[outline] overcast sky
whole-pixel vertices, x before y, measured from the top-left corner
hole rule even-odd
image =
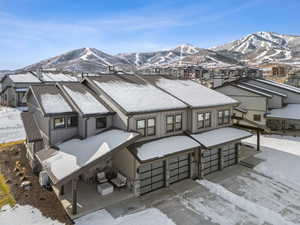
[[[123,0],[117,1],[109,0],[105,1],[101,0],[0,0],[0,69],[12,69],[19,68],[56,55],[75,49],[85,47],[93,47],[111,54],[123,52],[150,51],[172,48],[183,43],[188,43],[205,48],[211,47],[238,39],[245,35],[259,31],[271,31],[282,33],[300,35],[300,0],[294,0],[171,0]]]

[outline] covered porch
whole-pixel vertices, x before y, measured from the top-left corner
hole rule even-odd
[[[119,152],[125,151],[126,147],[136,141],[140,134],[133,132],[129,132],[117,129],[111,129],[86,139],[73,139],[58,145],[58,149],[45,149],[35,154],[41,163],[45,172],[49,175],[50,182],[57,196],[61,202],[67,213],[72,218],[77,218],[88,213],[108,206],[131,197],[135,194],[131,191],[132,186],[132,182],[126,174],[118,167],[118,163],[114,162]]]

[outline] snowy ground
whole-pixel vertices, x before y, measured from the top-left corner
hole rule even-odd
[[[22,140],[26,139],[25,138],[25,132],[22,121],[20,115],[21,111],[20,109],[5,107],[1,107],[0,105],[0,144],[5,143]]]
[[[17,205],[13,208],[8,207],[10,206],[3,207],[0,211],[0,224],[3,225],[54,225],[63,225],[63,224],[45,217],[43,216],[39,210],[30,206],[23,206]]]
[[[105,210],[101,210],[83,217],[75,221],[77,225],[142,225],[213,225],[217,224],[226,225],[234,225],[238,224],[249,225],[291,225],[300,224],[300,185],[299,181],[300,161],[300,138],[277,136],[262,136],[261,140],[262,146],[262,152],[255,156],[265,160],[252,170],[239,165],[230,168],[218,173],[223,173],[222,179],[212,175],[208,180],[204,180],[193,182],[193,186],[182,191],[181,188],[174,188],[170,187],[170,192],[162,189],[160,194],[156,193],[148,199],[156,198],[151,207],[135,213],[115,218]],[[14,224],[15,225],[28,225],[32,223],[25,223],[35,218],[42,225],[60,225],[59,223],[40,216],[33,217],[32,214],[38,215],[37,210],[30,208],[26,209],[29,215],[23,220],[25,207],[24,210],[10,210],[0,213],[0,222],[5,221],[4,225]],[[256,144],[255,136],[243,141],[248,144]],[[185,187],[188,182],[181,184]],[[18,212],[22,216],[19,220]],[[168,197],[163,197],[168,192]],[[176,194],[170,194],[172,190]],[[16,222],[11,219],[18,219]]]

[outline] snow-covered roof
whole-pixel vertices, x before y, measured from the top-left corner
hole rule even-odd
[[[260,91],[254,88],[248,86],[237,84],[235,85],[233,85],[247,91],[249,91],[253,93],[255,93],[259,95],[266,96],[264,97],[272,98],[272,95],[270,95],[262,91]]]
[[[144,143],[140,145],[138,144],[133,148],[136,150],[136,154],[138,158],[142,161],[144,161],[152,159],[164,157],[164,156],[176,153],[183,151],[190,150],[194,148],[200,147],[200,144],[195,141],[191,138],[187,136],[183,135],[179,136],[173,136],[160,139]]]
[[[288,105],[282,108],[278,109],[272,109],[268,115],[265,117],[274,118],[291,119],[300,120],[300,104],[288,104]]]
[[[258,86],[250,83],[242,82],[241,83],[241,84],[251,87],[258,90],[264,91],[268,93],[274,94],[282,97],[287,97],[287,95],[280,92],[275,91],[270,89]]]
[[[28,73],[20,74],[8,75],[9,78],[15,83],[41,83],[41,81],[35,76],[31,73],[30,72],[26,72]]]
[[[68,74],[60,73],[51,73],[43,72],[41,76],[40,77],[41,80],[45,82],[58,82],[62,81],[67,82],[74,82],[78,81],[77,77]]]
[[[192,107],[205,107],[221,105],[234,104],[239,102],[223,94],[190,80],[169,79],[161,76],[141,76],[150,82],[155,85],[186,103]]]
[[[78,83],[74,84],[63,84],[61,85],[66,92],[70,97],[74,103],[78,106],[79,110],[84,114],[103,114],[111,112],[101,103],[99,99],[97,99],[91,91],[86,87],[82,84]]]
[[[300,94],[300,88],[298,88],[285,84],[279,83],[274,81],[261,79],[257,79],[255,80],[269,85],[270,85],[280,88],[294,92],[295,92]]]
[[[252,136],[252,134],[251,133],[244,130],[239,129],[230,127],[225,127],[227,128],[220,128],[205,132],[197,134],[193,134],[191,135],[194,139],[198,141],[206,147],[208,148],[219,145],[236,140],[237,140],[245,138]]]
[[[174,97],[133,75],[124,75],[120,76],[116,75],[102,75],[104,76],[89,77],[93,82],[116,102],[120,106],[127,112],[141,112],[160,111],[174,109],[180,109],[185,108],[188,106],[182,102]]]
[[[133,141],[140,135],[138,133],[125,131],[116,129],[112,129],[101,133],[83,140],[79,139],[74,139],[70,140],[58,145],[59,151],[52,149],[48,149],[40,151],[36,155],[48,173],[52,180],[55,184],[61,181],[84,167],[85,168],[90,164],[101,158],[116,149],[116,148],[125,146],[127,143],[129,144]]]
[[[75,110],[74,109],[63,95],[62,91],[57,88],[57,86],[53,85],[33,85],[35,86],[31,86],[31,90],[33,91],[34,95],[42,108],[43,112],[46,114],[67,113],[75,112]]]

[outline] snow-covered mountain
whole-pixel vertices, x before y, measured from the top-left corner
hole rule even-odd
[[[169,50],[157,51],[153,52],[133,53],[123,53],[116,55],[119,57],[123,58],[123,59],[128,61],[134,65],[138,67],[143,67],[160,66],[172,63],[176,61],[184,58],[184,57],[192,55],[199,52],[200,48],[194,46],[189,44],[183,44],[185,45],[181,45]]]
[[[239,40],[228,43],[221,46],[215,47],[211,49],[227,56],[246,63],[249,64],[259,64],[273,62],[278,62],[290,64],[300,64],[300,36],[288,35],[280,34],[272,32],[259,32],[252,34],[248,35],[243,38]]]
[[[57,69],[84,72],[99,72],[106,71],[110,65],[122,70],[129,70],[134,67],[126,59],[115,56],[110,55],[94,48],[80,48],[82,49],[77,49],[49,59],[44,60],[32,65],[28,66],[23,69],[28,70],[35,70],[39,68],[47,69],[51,69],[53,68]]]

